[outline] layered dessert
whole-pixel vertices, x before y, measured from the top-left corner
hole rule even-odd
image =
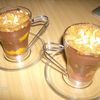
[[[28,37],[30,29],[30,20],[28,12],[22,9],[18,8],[14,9],[16,8],[8,10],[7,10],[0,13],[0,37],[1,43],[3,47],[4,51],[7,57],[8,56],[13,56],[22,55],[25,51],[26,48],[28,44]]]
[[[91,81],[97,69],[100,65],[100,27],[92,24],[76,24],[74,25],[73,25],[67,28],[65,33],[64,36],[65,53],[67,58],[67,69],[69,77],[70,80],[74,81],[87,82]]]

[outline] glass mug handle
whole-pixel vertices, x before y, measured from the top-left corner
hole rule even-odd
[[[48,63],[48,61],[56,66],[58,68],[56,70],[65,75],[67,74],[67,72],[65,68],[56,60],[55,61],[54,56],[58,55],[60,52],[64,50],[64,46],[60,44],[56,43],[45,43],[43,47],[43,53],[44,51],[43,55],[44,53],[43,57],[45,60],[46,61],[42,60],[44,63]],[[48,65],[51,67],[52,67],[49,63]]]
[[[35,36],[28,45],[29,46],[25,49],[27,50],[31,48],[31,47],[38,39],[43,33],[47,28],[49,24],[49,21],[47,16],[38,16],[33,19],[31,19],[31,26],[35,26],[42,25],[42,27],[35,35]]]

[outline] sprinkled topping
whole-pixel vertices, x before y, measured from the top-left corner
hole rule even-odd
[[[80,24],[72,26],[69,28],[68,29],[66,33],[68,34],[65,34],[64,40],[72,47],[80,52],[80,53],[85,54],[100,54],[100,28],[94,25],[90,24]]]
[[[4,13],[1,13],[0,16],[0,31],[8,31],[6,32],[17,30],[23,27],[24,25],[21,24],[25,23],[28,19],[29,21],[29,16],[27,12],[23,10],[10,10],[12,11],[8,11]]]

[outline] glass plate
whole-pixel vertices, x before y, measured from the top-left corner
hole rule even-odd
[[[56,70],[57,68],[57,67],[48,61],[47,62],[45,65],[45,69],[44,74],[45,72],[45,77],[46,81],[53,91],[55,92],[62,97],[68,100],[100,100],[99,97],[100,99],[100,83],[99,79],[100,75],[100,67],[97,71],[94,77],[93,81],[91,85],[85,88],[80,89],[74,88],[67,84],[68,79],[67,78],[67,77],[63,75],[63,74]],[[65,60],[63,56],[63,53],[59,54],[61,55],[56,55],[54,58],[64,66],[66,66]],[[51,68],[50,66],[54,66]],[[49,66],[48,63],[49,64],[51,65]]]
[[[32,46],[30,51],[29,52],[28,56],[27,57],[24,61],[18,62],[11,62],[7,60],[4,56],[3,50],[1,46],[0,47],[0,69],[5,70],[17,70],[22,69],[28,67],[29,67],[34,64],[38,62],[40,59],[42,55],[41,52],[42,46],[43,48],[43,43],[44,43],[42,39],[41,38],[37,38],[39,39],[35,42],[36,43],[32,45],[34,46]],[[29,36],[29,41],[31,41],[34,36],[35,38],[35,35],[31,33]]]

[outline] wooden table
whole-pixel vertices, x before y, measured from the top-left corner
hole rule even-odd
[[[49,41],[61,43],[60,42],[64,32],[65,28],[72,24],[77,23],[83,22],[87,22],[96,24],[100,25],[100,17],[92,15],[91,12],[94,8],[100,5],[100,0],[1,0],[0,3],[0,7],[2,7],[10,5],[17,5],[24,6],[30,9],[32,12],[33,17],[40,15],[45,15],[49,17],[49,26],[46,31],[42,36],[41,38],[46,42],[51,42]],[[64,100],[64,99],[55,93],[48,85],[45,80],[44,73],[44,68],[45,66],[43,62],[41,61],[38,62],[38,63],[26,69],[10,72],[12,71],[4,71],[0,70],[0,100]]]

